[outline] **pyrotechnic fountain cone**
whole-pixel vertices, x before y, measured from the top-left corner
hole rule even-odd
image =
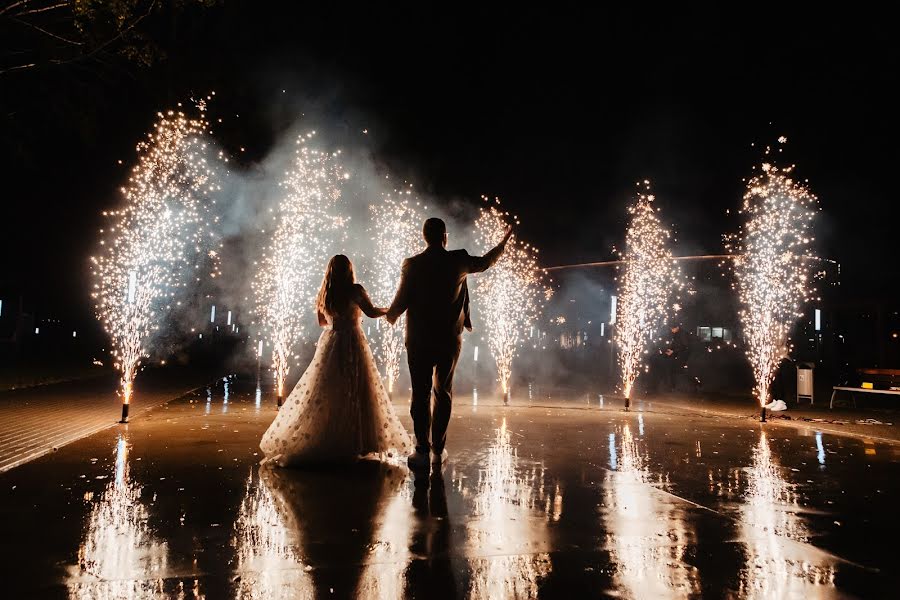
[[[277,407],[280,408],[283,406],[284,399],[283,395],[279,394],[278,396],[277,394]]]
[[[760,422],[766,422],[766,407],[762,405],[760,413]]]
[[[122,397],[123,401],[122,408],[122,414],[120,423],[128,423],[130,401],[133,391],[133,383],[127,380],[123,385],[123,392]]]
[[[502,395],[503,399],[503,404],[506,406],[510,405],[509,404],[509,391],[505,390]]]

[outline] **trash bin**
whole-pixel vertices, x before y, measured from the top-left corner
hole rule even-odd
[[[796,366],[797,372],[797,401],[799,405],[800,399],[809,399],[811,406],[814,402],[814,379],[813,375],[815,364],[810,362],[798,362]]]

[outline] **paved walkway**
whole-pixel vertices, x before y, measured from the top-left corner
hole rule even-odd
[[[121,404],[116,392],[117,379],[114,375],[84,380],[73,381],[20,390],[0,392],[0,473],[15,467],[117,423],[121,415]],[[138,379],[137,391],[131,407],[132,417],[178,397],[210,379],[206,372],[184,373],[174,371],[170,373],[148,373]]]

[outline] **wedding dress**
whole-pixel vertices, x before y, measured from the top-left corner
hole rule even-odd
[[[265,462],[274,462],[283,467],[306,463],[351,461],[360,457],[389,458],[406,456],[412,449],[410,438],[397,417],[379,374],[371,351],[362,329],[360,304],[371,306],[365,291],[358,285],[359,293],[341,314],[323,316],[327,326],[321,335],[312,361],[263,436],[260,446],[266,457]]]

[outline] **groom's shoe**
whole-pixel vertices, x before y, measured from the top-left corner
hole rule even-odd
[[[427,451],[423,452],[417,450],[407,458],[408,467],[413,470],[418,470],[427,469],[429,465],[428,459],[429,455]]]
[[[447,461],[448,457],[448,453],[446,449],[443,449],[439,454],[432,452],[431,455],[431,463],[434,468],[439,468]]]

